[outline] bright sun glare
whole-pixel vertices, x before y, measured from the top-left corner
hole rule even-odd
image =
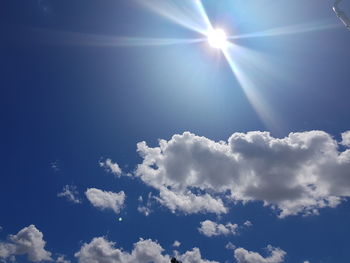
[[[227,36],[224,30],[222,29],[214,29],[213,31],[209,32],[208,37],[208,42],[211,47],[218,49],[222,49],[226,47],[227,45]]]

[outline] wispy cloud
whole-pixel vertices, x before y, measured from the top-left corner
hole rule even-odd
[[[72,185],[66,185],[65,187],[64,185],[62,192],[58,193],[57,196],[60,197],[64,198],[70,202],[75,204],[79,204],[82,202],[80,198],[79,197],[79,193],[76,186]]]

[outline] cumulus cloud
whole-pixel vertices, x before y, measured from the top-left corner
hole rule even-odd
[[[79,194],[78,190],[77,192],[77,187],[73,185],[66,185],[65,187],[64,185],[62,192],[58,193],[57,196],[60,197],[64,198],[70,202],[77,204],[81,203],[81,201],[78,196]]]
[[[208,237],[223,235],[227,235],[231,234],[232,235],[236,235],[238,226],[237,224],[228,223],[224,225],[223,224],[219,224],[215,222],[208,220],[204,220],[206,221],[200,222],[200,226],[198,229],[199,232],[204,235]]]
[[[350,147],[350,131],[349,131],[342,133],[342,140],[341,144],[343,144],[345,146]]]
[[[192,250],[188,251],[181,255],[177,255],[177,258],[184,263],[219,263],[216,261],[211,261],[203,259],[202,258],[199,248],[193,248]]]
[[[33,225],[29,225],[31,226],[26,227],[21,230],[15,235],[10,235],[7,242],[0,242],[0,259],[5,260],[13,258],[17,255],[26,255],[28,260],[34,262],[48,261],[52,261],[51,254],[49,251],[45,250],[46,243],[43,239],[43,234]]]
[[[87,198],[93,206],[98,208],[102,210],[108,209],[112,210],[117,214],[119,214],[120,210],[123,208],[125,199],[126,197],[125,193],[122,191],[118,193],[116,193],[108,191],[103,191],[99,189],[93,188],[88,188],[85,193],[85,194]]]
[[[284,261],[284,258],[286,254],[287,253],[279,248],[276,248],[269,245],[267,248],[271,255],[265,258],[258,253],[256,252],[249,251],[243,248],[238,248],[234,250],[234,256],[237,262],[238,263],[279,263]]]
[[[137,143],[137,150],[143,159],[142,163],[138,165],[135,175],[148,185],[153,187],[159,191],[158,201],[172,211],[181,211],[187,213],[212,212],[218,214],[228,212],[226,198],[235,202],[261,201],[265,206],[269,206],[279,211],[279,217],[300,214],[317,214],[320,208],[337,206],[343,199],[350,196],[350,149],[339,151],[339,143],[328,133],[321,131],[314,131],[291,133],[286,138],[274,138],[267,132],[233,133],[227,142],[222,141],[218,142],[187,132],[179,135],[175,135],[168,141],[160,139],[158,147],[150,147],[144,142]],[[347,144],[349,131],[343,134],[343,144]]]
[[[116,247],[116,243],[109,241],[103,237],[98,237],[93,239],[90,243],[85,243],[75,255],[79,263],[147,263],[151,262],[156,263],[169,263],[171,258],[169,255],[163,253],[164,249],[156,242],[149,239],[145,240],[141,239],[135,244],[133,249],[130,253]],[[194,249],[178,256],[179,259],[183,261],[183,263],[214,263],[214,261],[207,261],[201,258],[200,252],[198,248],[194,248]]]
[[[111,159],[110,160],[109,158],[104,161],[100,161],[99,163],[100,167],[103,167],[106,171],[111,173],[116,176],[119,177],[122,175],[122,171],[118,164],[117,163],[113,163]]]

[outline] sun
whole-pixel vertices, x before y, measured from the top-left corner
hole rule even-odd
[[[210,32],[209,32],[207,36],[208,38],[208,42],[211,47],[218,49],[224,49],[227,45],[228,43],[227,36],[224,30],[219,28],[218,29],[214,29]]]

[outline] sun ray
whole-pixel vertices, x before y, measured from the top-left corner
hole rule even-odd
[[[206,41],[206,38],[158,38],[136,37],[109,36],[103,35],[81,33],[79,32],[56,31],[39,28],[25,28],[20,32],[24,32],[31,37],[26,38],[26,41],[30,41],[37,42],[41,44],[59,45],[82,46],[87,46],[104,47],[108,46],[115,47],[130,47],[153,46],[165,46],[172,45],[191,44]]]
[[[269,105],[265,100],[263,95],[259,91],[259,86],[262,85],[258,77],[254,77],[262,74],[258,72],[262,70],[251,64],[251,60],[253,57],[256,58],[256,54],[252,51],[252,53],[249,49],[243,48],[233,43],[229,43],[227,47],[223,51],[225,57],[233,73],[250,103],[260,118],[266,126],[269,129],[276,132],[280,132],[283,128],[282,122],[278,116]],[[257,60],[253,63],[256,64]],[[247,73],[247,72],[249,72],[249,77]]]
[[[140,4],[146,7],[150,10],[178,24],[196,32],[200,33],[204,35],[211,29],[211,24],[207,16],[201,1],[200,0],[182,1],[178,1],[170,0],[166,1],[162,0],[137,0]]]
[[[237,39],[247,38],[266,37],[280,36],[285,35],[298,34],[316,31],[319,31],[341,27],[342,26],[338,23],[334,24],[335,23],[328,20],[327,21],[317,22],[299,24],[275,28],[262,31],[253,33],[244,34],[242,35],[231,36],[228,38],[232,40]]]

